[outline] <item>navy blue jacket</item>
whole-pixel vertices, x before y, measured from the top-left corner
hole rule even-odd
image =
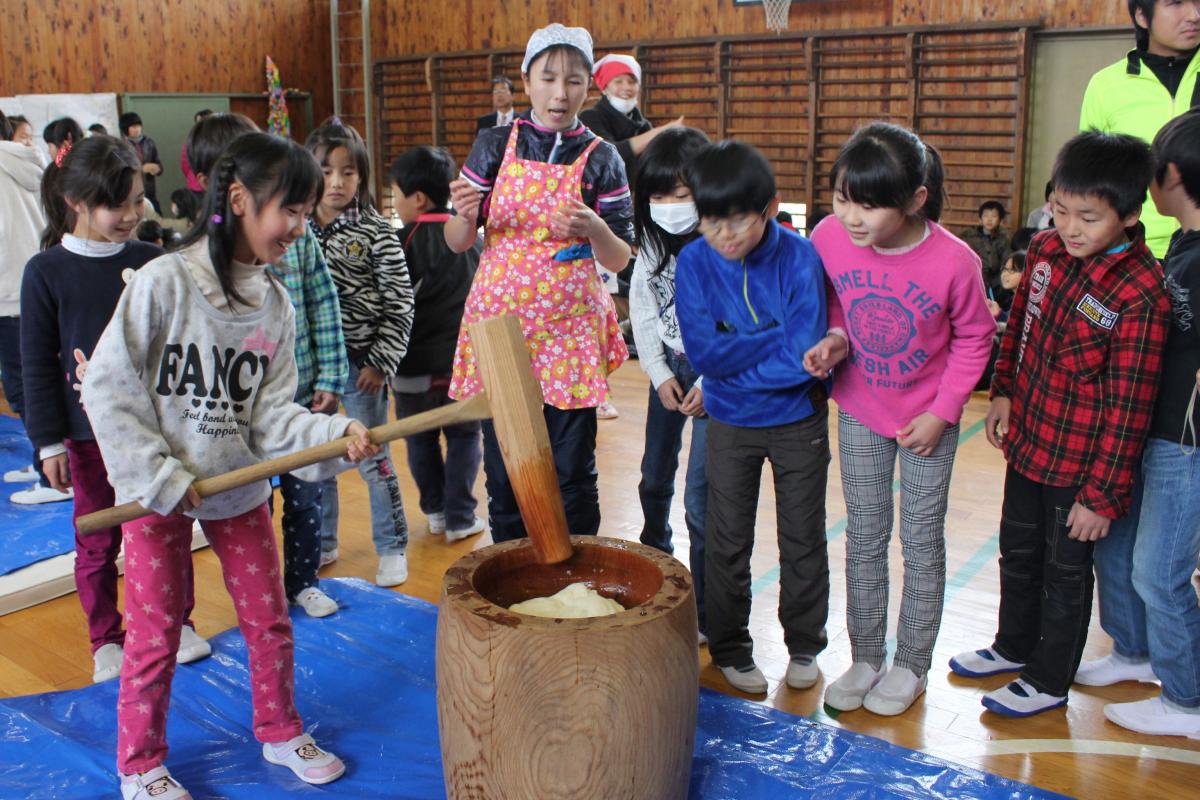
[[[725,260],[701,238],[685,246],[678,256],[676,271],[676,310],[687,357],[703,377],[704,403],[708,414],[722,423],[746,427],[764,427],[795,423],[815,413],[810,393],[819,382],[802,365],[803,355],[827,333],[826,291],[823,265],[811,242],[771,220],[762,241],[742,262]]]

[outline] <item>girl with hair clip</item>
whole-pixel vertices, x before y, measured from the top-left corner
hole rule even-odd
[[[74,145],[84,140],[84,132],[74,118],[64,117],[52,121],[45,126],[43,133],[43,139],[46,145],[51,161],[56,161],[58,157],[58,151],[64,145]]]
[[[468,327],[473,321],[510,313],[519,319],[543,393],[544,410],[570,531],[577,535],[596,535],[600,520],[595,453],[597,409],[608,393],[608,375],[628,358],[611,298],[602,286],[595,263],[614,273],[627,267],[633,238],[632,207],[624,166],[615,147],[599,138],[577,119],[586,96],[593,59],[591,35],[584,29],[553,23],[529,37],[521,74],[532,106],[510,125],[481,130],[457,180],[451,184],[451,200],[456,213],[443,227],[451,250],[462,253],[474,246],[479,224],[485,226],[485,245],[464,313],[449,393],[453,399],[463,399],[483,390]],[[492,536],[498,542],[527,535],[490,421],[484,421],[484,459]]]
[[[127,634],[118,703],[117,761],[123,798],[174,800],[190,797],[166,770],[166,718],[182,620],[183,592],[193,519],[198,520],[220,562],[248,650],[254,734],[268,763],[284,765],[306,783],[329,783],[345,773],[341,759],[320,749],[305,731],[294,702],[292,634],[267,500],[272,488],[266,480],[201,499],[192,485],[196,478],[226,472],[351,434],[346,457],[355,463],[378,452],[362,424],[345,417],[316,414],[293,402],[296,385],[294,310],[285,289],[265,272],[304,231],[306,219],[322,192],[321,170],[310,154],[287,139],[251,132],[230,143],[210,173],[202,218],[177,251],[154,260],[135,274],[95,349],[83,386],[83,396],[119,502],[135,500],[153,513],[123,526],[126,560]],[[311,480],[322,479],[345,466],[337,459],[298,471]]]
[[[110,137],[96,136],[59,150],[66,155],[43,174],[42,199],[48,225],[42,239],[42,251],[27,263],[23,280],[21,332],[27,431],[36,448],[51,487],[60,492],[74,489],[74,518],[113,506],[116,498],[79,393],[90,357],[127,283],[137,269],[163,253],[161,249],[132,238],[142,217],[142,185],[138,158],[130,146]],[[117,558],[121,545],[121,528],[114,526],[75,536],[75,577],[79,601],[84,608],[94,662],[93,681],[102,682],[120,674],[125,636],[117,601]],[[196,634],[191,617],[194,601],[192,564],[189,558],[182,576],[183,624],[177,662],[186,664],[210,654],[210,645]]]
[[[407,351],[414,315],[413,293],[402,245],[396,230],[372,206],[369,190],[369,165],[367,149],[360,135],[334,116],[310,134],[305,146],[319,160],[324,177],[324,190],[317,205],[312,225],[336,287],[350,371],[341,400],[348,413],[373,428],[388,420],[388,378],[395,375]],[[372,538],[379,560],[375,583],[387,587],[405,583],[408,573],[407,557],[408,531],[399,485],[387,445],[358,468],[367,485],[372,522]],[[322,488],[322,548],[327,554],[336,549],[339,506],[336,479],[329,479]]]
[[[988,360],[996,327],[986,303],[979,256],[937,223],[944,202],[942,161],[936,150],[902,127],[875,122],[858,130],[843,147],[830,173],[835,215],[817,226],[811,237],[823,261],[830,287],[829,334],[805,354],[805,366],[812,374],[826,378],[843,358],[849,362],[834,372],[832,396],[839,406],[839,456],[847,513],[847,617],[853,666],[826,689],[825,703],[844,712],[864,707],[881,715],[900,715],[923,693],[942,614],[945,578],[945,515],[962,410]],[[900,467],[901,537],[904,573],[897,651],[888,670],[885,645],[888,593],[888,546],[893,526],[892,479],[898,454]]]
[[[684,427],[690,418],[692,426],[684,503],[690,545],[689,558],[697,603],[699,629],[702,637],[706,632],[704,597],[704,538],[708,486],[705,474],[705,449],[707,422],[699,373],[687,360],[675,310],[675,260],[683,246],[698,237],[699,216],[685,177],[690,160],[710,142],[704,133],[694,128],[678,127],[660,132],[637,161],[639,188],[634,204],[634,220],[639,248],[630,288],[630,315],[641,368],[648,374],[652,385],[649,395],[639,493],[644,519],[640,542],[672,554],[672,531],[669,521]]]

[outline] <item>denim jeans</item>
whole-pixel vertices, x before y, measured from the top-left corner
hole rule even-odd
[[[1001,590],[998,631],[992,648],[1005,659],[1026,664],[1020,676],[1039,691],[1056,696],[1066,696],[1082,656],[1090,620],[1094,581],[1092,569],[1094,544],[1069,538],[1067,520],[1079,487],[1054,487],[1031,480],[1008,466],[1005,482],[999,546]]]
[[[1191,578],[1200,550],[1200,452],[1184,453],[1179,443],[1151,437],[1147,443],[1129,515],[1113,523],[1108,536],[1097,543],[1095,557],[1101,627],[1114,639],[1114,653],[1124,661],[1149,662],[1161,682],[1163,697],[1177,705],[1192,708],[1200,707],[1200,610]]]
[[[408,464],[419,490],[421,511],[426,514],[444,513],[447,530],[465,530],[474,523],[477,502],[472,492],[482,460],[481,425],[479,421],[472,421],[406,437]],[[418,393],[395,392],[396,417],[400,419],[441,407],[452,402],[448,396],[446,385],[435,385],[426,391]],[[446,452],[442,453],[441,434],[446,438]]]
[[[685,520],[689,537],[689,562],[697,605],[699,629],[706,633],[704,594],[704,523],[706,515],[708,484],[705,471],[705,459],[708,417],[689,417],[679,411],[668,411],[663,405],[657,391],[651,386],[647,411],[644,454],[641,464],[641,479],[638,489],[644,520],[640,542],[673,555],[673,532],[669,519],[675,488],[675,480],[684,429],[688,419],[692,420],[691,442],[687,467],[684,498]],[[685,356],[676,354],[668,348],[666,352],[666,360],[685,394],[693,387],[699,376]]]
[[[318,572],[321,547],[322,502],[323,486],[321,482],[304,481],[288,473],[279,476],[280,497],[283,505],[281,516],[282,520],[285,592],[288,599],[293,600],[304,589],[318,585]]]
[[[408,529],[398,482],[390,456],[388,447],[385,443],[377,455],[360,463],[357,468],[367,484],[372,523],[372,539],[378,555],[396,555],[405,553],[408,541]],[[388,422],[388,389],[386,384],[374,395],[356,390],[359,369],[351,359],[345,394],[341,400],[347,414],[369,428]],[[337,499],[337,478],[331,478],[323,482],[322,550],[327,552],[336,547],[339,506]]]
[[[6,397],[11,408],[24,421],[24,402],[21,353],[20,346],[20,318],[15,316],[0,316],[0,376],[2,380]],[[38,452],[38,448],[30,442],[33,452],[32,462],[38,478],[38,485],[49,488],[49,483],[44,474]]]
[[[543,408],[569,532],[574,535],[597,535],[601,518],[599,504],[595,452],[597,421],[595,408],[562,410],[545,404]],[[488,498],[489,525],[493,539],[497,543],[525,537],[527,532],[512,489],[492,422],[486,419],[482,424],[484,448],[484,465]]]

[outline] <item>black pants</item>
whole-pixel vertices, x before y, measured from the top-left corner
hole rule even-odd
[[[1094,582],[1092,566],[1094,543],[1069,539],[1066,521],[1080,487],[1051,487],[1029,479],[1009,467],[1006,474],[1000,537],[1000,563],[1001,593],[998,630],[993,648],[1004,659],[1026,663],[1020,677],[1040,691],[1055,696],[1066,696],[1080,662],[1090,621]]]
[[[18,414],[24,425],[25,409],[20,341],[20,317],[0,317],[0,376],[2,380],[6,397],[12,410]],[[38,484],[46,488],[50,484],[43,471],[38,447],[30,441],[33,453],[32,462],[38,477]]]
[[[827,646],[825,627],[828,614],[829,576],[825,521],[825,498],[830,454],[827,404],[822,400],[812,417],[786,425],[758,428],[733,426],[709,420],[706,468],[709,485],[706,519],[705,599],[710,652],[716,666],[741,667],[753,664],[753,646],[748,627],[751,605],[751,558],[763,460],[770,461],[774,478],[780,570],[780,601],[778,613],[790,655],[815,655]]]
[[[595,408],[561,410],[545,404],[543,408],[552,449],[569,532],[574,535],[596,535],[600,524],[600,514],[595,454],[597,423]],[[484,466],[488,499],[489,524],[494,542],[500,542],[525,537],[527,533],[504,464],[492,420],[485,420],[483,424]]]

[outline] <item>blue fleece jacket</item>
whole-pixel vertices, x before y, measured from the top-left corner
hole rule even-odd
[[[725,260],[701,238],[689,243],[678,255],[676,273],[676,310],[687,357],[704,378],[705,407],[710,416],[722,423],[746,427],[766,427],[798,422],[814,413],[809,394],[818,382],[802,367],[803,354],[827,333],[826,291],[822,264],[810,241],[770,221],[762,242],[742,261]]]

